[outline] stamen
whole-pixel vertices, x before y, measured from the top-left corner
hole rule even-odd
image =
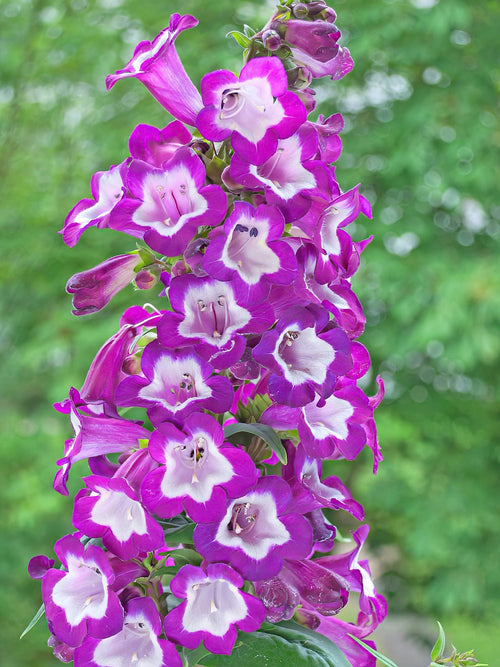
[[[214,612],[218,611],[218,609],[215,603],[214,599],[212,599],[210,605],[210,613],[214,613]]]

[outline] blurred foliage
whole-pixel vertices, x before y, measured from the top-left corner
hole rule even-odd
[[[374,221],[359,220],[354,228],[356,239],[374,233],[355,283],[369,320],[363,341],[371,352],[375,372],[383,373],[389,396],[377,412],[385,460],[374,479],[366,455],[355,465],[334,464],[366,507],[373,552],[379,553],[391,609],[412,609],[439,617],[444,614],[494,615],[500,593],[497,477],[500,471],[498,395],[500,295],[496,250],[500,229],[500,204],[495,198],[499,177],[497,156],[500,139],[497,105],[500,69],[495,59],[500,5],[494,0],[378,0],[337,0],[338,24],[358,66],[340,83],[322,82],[317,98],[323,114],[341,111],[347,119],[337,177],[344,190],[360,181],[374,208]],[[0,381],[3,477],[1,486],[2,584],[0,599],[5,635],[0,650],[2,665],[55,664],[44,644],[46,633],[43,622],[19,644],[17,638],[39,605],[39,589],[24,573],[28,558],[37,553],[50,553],[55,540],[70,529],[71,500],[59,497],[50,488],[56,461],[71,430],[65,420],[51,411],[50,404],[66,396],[69,385],[80,386],[94,353],[117,326],[120,310],[144,297],[125,291],[103,312],[82,321],[74,319],[64,285],[70,275],[133,247],[132,239],[108,230],[87,230],[76,248],[66,249],[57,234],[70,207],[88,194],[91,173],[120,162],[127,153],[127,137],[139,121],[164,127],[167,115],[137,81],[123,81],[106,94],[103,77],[126,63],[138,41],[155,36],[180,4],[148,0],[6,0],[0,4],[0,132],[3,159],[0,165],[2,251],[0,256],[2,365]],[[223,35],[243,23],[260,26],[270,11],[263,2],[183,0],[182,11],[198,16],[201,26],[180,36],[177,47],[196,84],[207,70],[225,67],[239,69],[240,49]],[[73,489],[85,468],[83,462],[72,472]]]

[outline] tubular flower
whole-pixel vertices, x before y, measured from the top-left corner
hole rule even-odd
[[[178,56],[174,43],[181,32],[197,25],[199,21],[191,15],[172,14],[169,25],[152,42],[144,41],[139,44],[135,50],[132,58],[122,70],[110,75],[106,79],[106,84],[108,91],[120,79],[134,77],[141,81],[155,98],[164,108],[181,121],[191,125],[195,124],[196,115],[202,106],[200,94],[188,76]]]
[[[129,135],[129,154],[120,164],[92,176],[91,198],[80,200],[67,216],[62,231],[63,240],[72,247],[89,226],[123,232],[135,241],[130,253],[113,257],[71,277],[67,285],[76,314],[94,313],[131,282],[141,298],[147,289],[153,302],[125,310],[115,334],[98,350],[81,388],[54,407],[69,417],[75,434],[66,442],[53,487],[66,496],[68,475],[74,463],[87,459],[90,470],[75,498],[72,518],[76,533],[63,538],[54,546],[62,568],[43,555],[33,558],[29,575],[40,580],[53,655],[78,667],[175,667],[205,659],[203,651],[240,658],[275,664],[275,647],[291,637],[290,656],[306,632],[291,626],[269,626],[291,619],[329,638],[355,667],[374,667],[374,661],[349,635],[363,639],[385,618],[386,602],[376,590],[367,561],[358,558],[369,526],[353,530],[354,549],[339,552],[336,514],[340,509],[361,522],[365,512],[336,473],[339,459],[354,460],[366,446],[373,450],[373,472],[382,459],[373,415],[385,391],[379,377],[375,396],[364,394],[371,364],[369,353],[357,339],[363,331],[366,317],[350,282],[372,237],[354,241],[350,233],[359,215],[371,218],[371,210],[358,185],[343,191],[334,164],[341,154],[343,119],[338,113],[312,120],[314,78],[327,75],[337,80],[353,67],[348,49],[340,46],[334,11],[321,0],[291,0],[281,4],[262,30],[231,33],[246,50],[240,75],[221,69],[205,74],[198,90],[178,60],[175,38],[198,23],[192,15],[172,14],[168,26],[152,42],[142,41],[125,67],[106,78],[108,89],[122,78],[138,78],[174,119],[162,129],[141,123]],[[359,596],[359,615],[355,624],[336,618],[352,592]]]

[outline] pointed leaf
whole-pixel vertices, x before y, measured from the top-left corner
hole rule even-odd
[[[437,640],[431,652],[431,660],[435,661],[441,658],[443,654],[445,647],[445,634],[442,626],[438,620],[437,622],[439,629],[439,635]]]
[[[30,622],[21,635],[20,638],[21,639],[33,628],[44,614],[45,612],[44,605],[42,602],[42,604]]]
[[[244,48],[246,48],[250,45],[251,41],[246,35],[238,31],[231,31],[226,34],[226,37],[231,36],[235,39],[238,44]]]
[[[350,633],[348,636],[381,662],[388,667],[399,667],[391,659],[386,657],[376,650],[371,647],[363,641]]]
[[[287,460],[286,452],[281,440],[275,430],[266,425],[257,423],[233,423],[227,425],[224,429],[224,433],[225,439],[234,444],[248,444],[253,436],[260,437],[277,455],[281,463],[286,464]]]

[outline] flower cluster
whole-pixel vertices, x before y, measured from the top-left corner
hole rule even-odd
[[[84,458],[92,471],[74,501],[74,532],[54,545],[61,567],[42,555],[31,560],[30,575],[42,579],[42,593],[54,654],[64,662],[101,667],[122,664],[154,667],[182,665],[181,652],[203,645],[210,653],[231,654],[238,631],[253,632],[264,623],[294,619],[331,639],[357,667],[374,665],[373,658],[348,636],[366,637],[386,615],[385,601],[374,588],[367,562],[358,558],[369,528],[364,524],[353,533],[356,546],[350,551],[331,555],[337,531],[323,511],[342,510],[362,521],[363,509],[337,476],[322,476],[323,460],[355,459],[366,445],[373,453],[375,471],[381,459],[373,414],[384,393],[381,381],[376,396],[368,398],[358,384],[371,365],[367,350],[357,341],[366,321],[350,282],[369,239],[355,243],[345,228],[360,214],[370,217],[370,206],[356,187],[344,192],[337,182],[333,164],[341,152],[341,115],[309,120],[314,103],[311,81],[326,74],[337,80],[353,67],[348,50],[339,46],[334,12],[321,0],[281,5],[264,30],[246,37],[246,62],[239,75],[223,69],[204,75],[199,92],[184,70],[173,43],[180,33],[198,23],[193,16],[173,14],[167,27],[151,42],[140,42],[127,66],[107,78],[108,89],[122,78],[137,77],[175,119],[162,129],[140,124],[129,138],[130,157],[91,178],[91,198],[82,200],[69,212],[61,235],[71,247],[89,226],[108,227],[138,238],[141,248],[71,277],[67,286],[76,316],[96,312],[130,282],[139,290],[160,289],[160,307],[132,306],[123,314],[118,332],[100,349],[79,392],[74,388],[56,410],[69,415],[76,435],[66,442],[53,487],[64,495],[71,466]],[[352,591],[360,595],[357,624],[336,619]]]

